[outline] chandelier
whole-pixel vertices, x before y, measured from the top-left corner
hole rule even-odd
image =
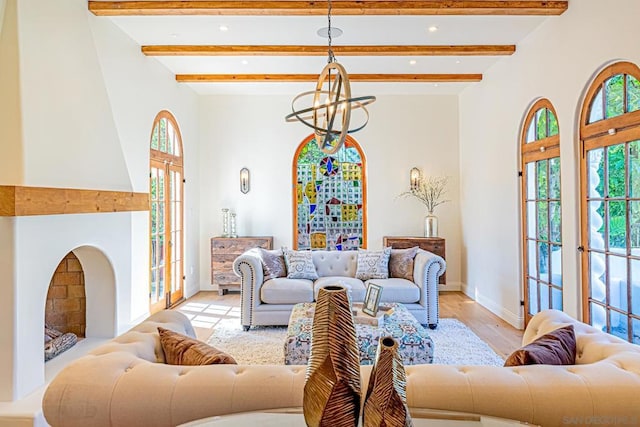
[[[369,120],[369,116],[366,106],[376,100],[375,96],[352,97],[349,77],[344,67],[338,63],[332,50],[331,19],[331,0],[328,0],[328,26],[327,30],[328,44],[328,57],[327,64],[320,74],[314,91],[309,91],[298,94],[292,101],[292,112],[285,117],[286,122],[299,121],[314,130],[316,141],[320,150],[326,154],[335,154],[343,145],[347,134],[356,132],[365,127]],[[351,124],[351,114],[354,109],[362,112],[359,124],[355,125]],[[297,108],[301,101],[312,98],[310,107]]]

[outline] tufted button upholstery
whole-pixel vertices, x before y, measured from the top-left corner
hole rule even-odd
[[[336,276],[355,277],[357,266],[357,251],[326,251],[320,250],[318,251],[313,251],[312,258],[319,277]]]
[[[128,427],[170,427],[196,419],[232,413],[301,406],[306,372],[305,366],[255,365],[174,366],[156,362],[154,353],[159,325],[194,336],[193,329],[185,315],[176,311],[168,311],[160,316],[155,315],[139,326],[71,363],[52,380],[43,397],[43,412],[49,424],[56,426]],[[564,325],[573,323],[582,360],[572,366],[554,366],[544,365],[509,367],[488,366],[410,365],[405,367],[407,378],[407,402],[410,407],[474,413],[517,420],[546,427],[601,425],[637,425],[640,421],[640,348],[575,320],[558,311],[548,310],[533,317],[524,335],[524,343]],[[367,385],[372,366],[361,366],[361,384]]]

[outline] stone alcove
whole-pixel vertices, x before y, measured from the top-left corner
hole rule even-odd
[[[82,265],[74,253],[70,251],[60,263],[56,269],[49,285],[45,309],[45,321],[47,325],[63,333],[73,333],[79,338],[85,337],[86,331],[86,306],[85,277]]]

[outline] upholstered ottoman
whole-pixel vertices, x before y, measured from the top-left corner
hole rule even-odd
[[[356,323],[355,327],[359,348],[361,365],[374,364],[379,338],[383,336],[392,336],[399,344],[399,352],[405,365],[422,364],[430,364],[433,360],[433,342],[426,331],[403,305],[398,303],[388,303],[390,309],[383,315],[379,326]],[[312,327],[315,303],[299,303],[294,306],[291,314],[284,346],[285,365],[306,365],[309,357],[311,342]]]

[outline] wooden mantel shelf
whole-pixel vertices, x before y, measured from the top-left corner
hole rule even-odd
[[[96,213],[137,211],[149,211],[149,194],[145,193],[59,188],[14,186],[0,186],[0,216],[21,216]]]

